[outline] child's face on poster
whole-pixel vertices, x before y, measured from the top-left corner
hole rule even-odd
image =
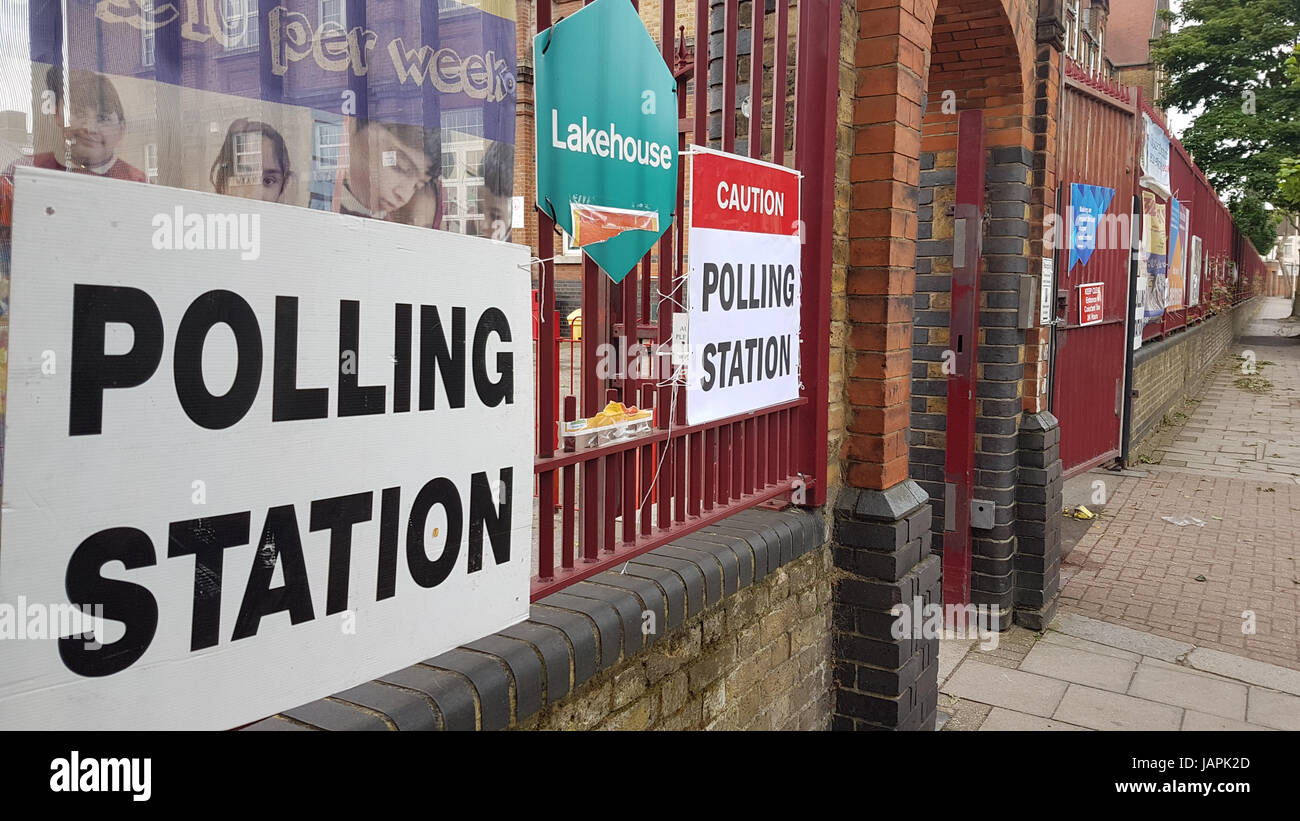
[[[512,213],[510,197],[506,196],[498,196],[491,192],[485,184],[483,187],[484,219],[478,223],[479,236],[500,240],[509,240],[511,235],[511,223]]]
[[[380,125],[372,124],[354,137],[350,149],[350,185],[354,194],[370,209],[390,213],[404,207],[417,192],[423,189],[430,181],[431,165],[423,150],[403,143],[389,130]]]
[[[274,144],[271,139],[261,136],[260,169],[250,169],[253,173],[232,175],[228,181],[226,194],[268,202],[279,202],[285,187],[285,172],[278,161]]]
[[[72,161],[81,166],[89,167],[101,165],[113,158],[117,146],[124,135],[126,125],[113,113],[100,110],[92,106],[70,109],[66,121],[63,107],[59,105],[56,109],[56,116],[62,125],[64,138],[67,144]]]

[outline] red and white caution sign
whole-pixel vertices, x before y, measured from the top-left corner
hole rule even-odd
[[[691,210],[689,226],[688,302],[690,359],[687,369],[687,423],[698,424],[733,416],[798,398],[801,273],[800,174],[788,168],[694,146],[691,163]]]

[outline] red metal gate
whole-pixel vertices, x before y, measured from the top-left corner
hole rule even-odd
[[[1060,453],[1066,475],[1077,473],[1119,455],[1124,374],[1130,255],[1129,221],[1135,176],[1136,144],[1136,103],[1125,88],[1088,76],[1069,63],[1060,130],[1063,134],[1058,177],[1062,195],[1054,255],[1057,284],[1053,411],[1061,421]],[[1070,183],[1092,184],[1116,190],[1103,219],[1098,220],[1097,247],[1087,263],[1068,268],[1068,216],[1071,212]],[[1102,283],[1103,307],[1101,323],[1083,326],[1080,320],[1081,284]]]
[[[687,50],[686,26],[678,26],[677,0],[662,0],[658,29],[662,55],[677,79],[681,149],[693,142],[735,152],[738,136],[745,138],[747,155],[786,165],[788,141],[793,149],[793,166],[803,172],[803,203],[801,395],[796,401],[704,425],[686,426],[683,393],[658,378],[623,369],[606,379],[594,365],[603,344],[635,346],[646,342],[666,347],[671,338],[673,316],[683,304],[685,176],[679,161],[679,193],[674,223],[640,265],[616,286],[584,256],[579,393],[557,408],[558,357],[538,354],[537,531],[533,596],[534,600],[750,506],[780,497],[815,506],[825,502],[830,283],[836,84],[824,80],[837,75],[841,4],[824,0],[803,0],[794,11],[789,0],[777,0],[770,16],[764,3],[753,3],[749,21],[740,20],[738,0],[695,0],[693,53]],[[594,415],[611,399],[656,411],[652,433],[588,448],[559,449],[551,432],[562,419]],[[539,211],[539,288],[541,305],[555,305],[555,224]],[[755,95],[745,116],[737,96],[740,32],[746,28],[763,59],[749,60],[748,88],[772,91]],[[539,319],[538,352],[554,351],[558,334],[553,311],[543,310]],[[723,14],[722,54],[709,55],[710,6],[720,6]],[[696,92],[693,80],[710,77],[710,66],[722,79],[712,94]],[[537,31],[552,25],[552,3],[536,3]],[[795,109],[787,113],[791,45],[796,75]],[[709,119],[720,120],[720,135],[710,140]],[[749,126],[738,135],[737,122],[747,116]],[[797,16],[792,45],[791,11]]]

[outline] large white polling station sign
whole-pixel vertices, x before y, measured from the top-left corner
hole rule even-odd
[[[0,728],[230,728],[284,710],[422,660],[526,618],[529,592],[533,424],[528,253],[522,246],[285,206],[70,174],[20,169],[16,180],[7,429],[0,550],[0,603],[80,607],[103,618],[101,633],[0,640]]]
[[[784,167],[694,146],[691,163],[691,211],[689,229],[688,312],[691,355],[687,370],[687,423],[701,424],[796,399],[799,394],[799,356],[801,296],[800,245],[800,174]]]

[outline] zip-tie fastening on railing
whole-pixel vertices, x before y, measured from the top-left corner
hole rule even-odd
[[[671,446],[671,435],[677,398],[677,385],[674,383],[670,403],[667,436],[653,476],[650,482],[645,496],[637,508],[636,514],[638,519],[646,503],[651,497],[656,487],[659,474],[664,460]],[[624,526],[628,526],[625,521]]]

